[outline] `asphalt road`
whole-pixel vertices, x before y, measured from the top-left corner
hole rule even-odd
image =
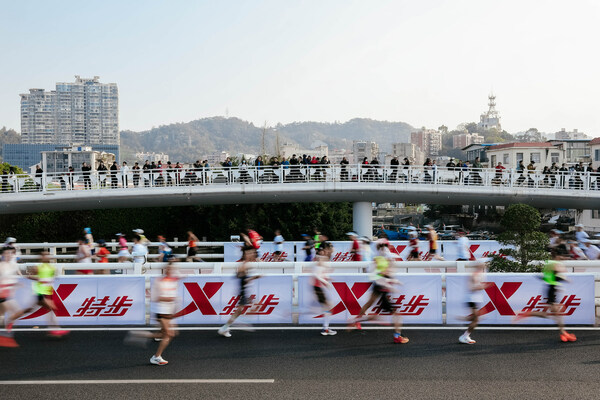
[[[0,381],[176,379],[274,379],[273,383],[148,383],[0,385],[0,399],[54,398],[69,399],[105,398],[180,399],[220,398],[327,399],[398,399],[439,398],[447,399],[598,398],[600,394],[600,331],[576,331],[578,342],[559,343],[557,331],[480,331],[471,336],[479,342],[472,346],[457,343],[458,330],[405,330],[411,341],[404,345],[391,343],[391,330],[344,331],[339,328],[337,336],[324,337],[314,330],[233,331],[233,338],[222,338],[212,331],[182,331],[163,355],[171,363],[162,367],[150,365],[148,361],[157,344],[151,342],[147,349],[123,345],[124,331],[72,332],[66,339],[54,340],[45,337],[44,332],[15,332],[20,348],[0,348]]]

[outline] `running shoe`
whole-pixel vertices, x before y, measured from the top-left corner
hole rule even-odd
[[[337,331],[336,331],[329,329],[324,329],[321,331],[321,335],[326,336],[332,336],[337,334]]]
[[[168,364],[168,361],[165,360],[161,357],[152,356],[150,360],[150,363],[156,365],[164,365]]]
[[[6,327],[7,332],[11,332],[14,324],[14,322],[10,322],[12,323],[9,323]]]
[[[146,348],[148,344],[148,338],[141,335],[139,332],[129,331],[126,335],[124,339],[124,344],[127,345],[135,346],[143,348]]]
[[[465,344],[475,344],[476,342],[468,336],[467,336],[463,334],[459,338],[459,342]]]
[[[409,339],[407,337],[401,336],[396,336],[398,337],[394,337],[394,343],[397,344],[404,344],[409,342]]]
[[[52,330],[54,331],[49,331],[48,335],[50,336],[57,337],[61,337],[66,335],[70,332],[67,330]]]
[[[218,333],[220,335],[228,338],[232,336],[229,330],[226,326],[221,326],[223,327],[219,328]]]
[[[566,332],[560,335],[560,340],[563,342],[567,342],[572,341],[572,342],[576,341],[576,336],[570,333]]]
[[[18,343],[13,339],[15,338],[4,336],[0,336],[0,347],[14,348],[19,347]]]

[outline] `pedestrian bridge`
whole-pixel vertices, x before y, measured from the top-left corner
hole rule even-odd
[[[354,202],[355,225],[361,231],[369,232],[364,224],[370,225],[370,202],[420,203],[466,205],[507,205],[515,203],[525,203],[536,207],[551,208],[595,209],[600,207],[600,174],[572,172],[558,174],[524,173],[512,170],[476,169],[416,167],[394,169],[390,167],[363,165],[314,165],[304,166],[251,167],[204,169],[166,169],[93,172],[47,173],[24,175],[5,175],[0,178],[0,214],[106,208],[149,207],[218,204],[316,202]]]

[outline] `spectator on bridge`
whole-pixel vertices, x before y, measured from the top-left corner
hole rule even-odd
[[[341,171],[340,169],[340,177],[342,181],[348,181],[349,179],[349,173],[347,167],[349,164],[349,162],[346,157],[345,158],[344,156],[340,162]]]
[[[230,157],[227,157],[225,161],[222,164],[223,167],[227,168],[231,168],[233,165],[232,161]]]
[[[108,169],[107,167],[101,159],[99,162],[99,164],[97,169],[98,173],[98,178],[100,182],[100,186],[102,187],[106,187],[106,177]]]
[[[181,184],[181,178],[182,174],[183,166],[180,162],[177,162],[174,167],[174,172],[176,186]]]
[[[71,166],[69,166],[68,169],[68,175],[69,187],[71,190],[74,189],[74,168]]]
[[[146,160],[142,168],[144,179],[144,186],[149,188],[152,177],[152,166],[149,162],[149,160]]]
[[[455,170],[453,169],[457,166],[456,165],[453,160],[453,158],[450,158],[449,162],[446,164],[446,168],[449,170]]]
[[[128,180],[129,168],[127,164],[128,163],[124,161],[122,164],[121,172],[122,180],[122,185],[125,189],[126,188],[128,187]]]
[[[39,166],[41,165],[36,165],[35,178],[36,176],[36,185],[38,189],[38,191],[41,190],[43,183],[43,169]]]
[[[117,163],[118,162],[114,161],[110,168],[111,186],[114,189],[118,187],[118,178],[117,176],[119,168]]]
[[[387,179],[391,182],[395,182],[397,178],[398,169],[400,163],[398,159],[398,156],[394,156],[390,162],[390,165],[391,173]]]
[[[262,157],[263,156],[258,156],[254,163],[255,166],[257,170],[260,170],[263,165],[264,167],[264,163]]]
[[[135,162],[133,168],[132,166],[133,174],[133,183],[134,187],[139,187],[140,175],[140,167],[138,162]]]
[[[285,170],[289,169],[290,163],[285,157],[283,157],[281,163],[281,164]]]

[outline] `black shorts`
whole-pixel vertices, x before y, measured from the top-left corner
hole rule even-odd
[[[373,292],[380,295],[381,303],[380,307],[382,311],[385,311],[393,314],[394,310],[388,298],[388,294],[387,290],[383,287],[377,284],[374,284],[373,288]]]
[[[165,319],[172,319],[172,315],[168,314],[162,314],[157,313],[155,314],[155,318],[156,320]]]
[[[320,304],[325,304],[327,303],[325,295],[322,288],[318,286],[313,286],[314,291]]]
[[[467,302],[467,306],[472,309],[477,309],[478,307],[477,303],[473,302]]]
[[[548,304],[556,304],[556,285],[548,285],[547,297],[548,299]]]
[[[240,290],[239,297],[238,306],[244,306],[249,304],[249,301],[247,297],[245,292],[248,279],[248,275],[244,275],[237,278],[240,279]]]
[[[278,256],[282,254],[282,251],[275,251],[273,254]]]
[[[470,261],[468,259],[460,258],[459,258],[455,261]]]
[[[414,250],[410,252],[410,257],[413,258],[419,258],[419,252]]]
[[[4,298],[0,298],[0,304],[6,301],[8,299]]]
[[[197,250],[194,246],[193,248],[189,248],[188,251],[188,257],[192,257],[196,255],[197,254]]]
[[[47,295],[37,294],[37,298],[38,302],[41,302],[46,298],[51,300],[52,298],[52,296],[51,295]]]
[[[429,253],[431,254],[435,254],[437,253],[437,249],[430,249]]]

